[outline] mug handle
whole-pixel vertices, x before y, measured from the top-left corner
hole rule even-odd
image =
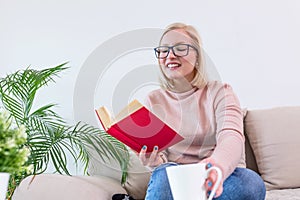
[[[221,172],[220,168],[214,166],[206,170],[207,175],[206,178],[208,178],[209,172],[213,170],[215,170],[217,173],[217,180],[215,184],[214,185],[213,189],[212,189],[210,194],[208,200],[212,200],[215,194],[217,189],[219,186],[221,182],[222,176],[222,170]]]

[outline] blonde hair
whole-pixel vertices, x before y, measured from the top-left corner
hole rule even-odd
[[[186,34],[192,39],[192,43],[194,47],[196,47],[198,53],[197,54],[197,61],[195,67],[195,75],[192,81],[191,80],[191,85],[200,88],[204,87],[207,84],[206,77],[204,70],[204,61],[203,52],[201,46],[202,46],[202,42],[200,36],[198,32],[193,26],[182,23],[173,23],[166,27],[160,39],[159,44],[161,44],[161,42],[166,33],[173,30],[177,30],[179,29],[185,31]],[[160,79],[162,89],[163,88],[167,90],[171,90],[174,87],[171,79],[167,78],[165,74],[163,72],[161,67],[160,65],[160,69],[163,75]]]

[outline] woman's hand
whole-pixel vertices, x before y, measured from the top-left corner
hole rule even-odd
[[[146,153],[147,151],[147,146],[143,146],[143,147],[138,155],[140,160],[143,165],[148,167],[153,168],[158,166],[162,164],[163,162],[162,158],[161,157],[159,152],[158,154],[158,148],[156,145],[150,155],[148,154],[150,153]]]
[[[208,193],[209,195],[217,180],[217,172],[215,170],[211,170],[213,171],[210,171],[209,175],[205,182],[205,186]],[[216,166],[214,160],[211,158],[207,158],[203,160],[199,163],[205,163],[207,168],[208,169],[213,166]],[[223,190],[223,178],[222,176],[220,184],[216,191],[215,198],[220,196],[222,194]]]

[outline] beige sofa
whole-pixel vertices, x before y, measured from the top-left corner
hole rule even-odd
[[[265,182],[267,189],[267,200],[278,200],[286,199],[291,200],[300,199],[300,167],[300,106],[298,107],[282,107],[260,110],[248,110],[245,114],[244,125],[246,137],[246,151],[247,167],[257,171],[261,176]],[[91,176],[68,176],[53,174],[44,174],[33,177],[29,177],[22,181],[22,182],[15,192],[13,200],[55,200],[59,199],[66,200],[110,200],[113,193],[128,193],[137,199],[143,199],[150,174],[150,172],[140,164],[135,154],[132,154],[128,176],[126,183],[122,187],[120,183],[121,173],[117,163],[103,164],[96,157],[92,159],[89,169]]]

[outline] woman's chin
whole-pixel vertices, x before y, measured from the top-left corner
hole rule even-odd
[[[175,80],[180,80],[184,78],[185,77],[180,74],[176,73],[177,74],[169,74],[166,76],[170,79]]]

